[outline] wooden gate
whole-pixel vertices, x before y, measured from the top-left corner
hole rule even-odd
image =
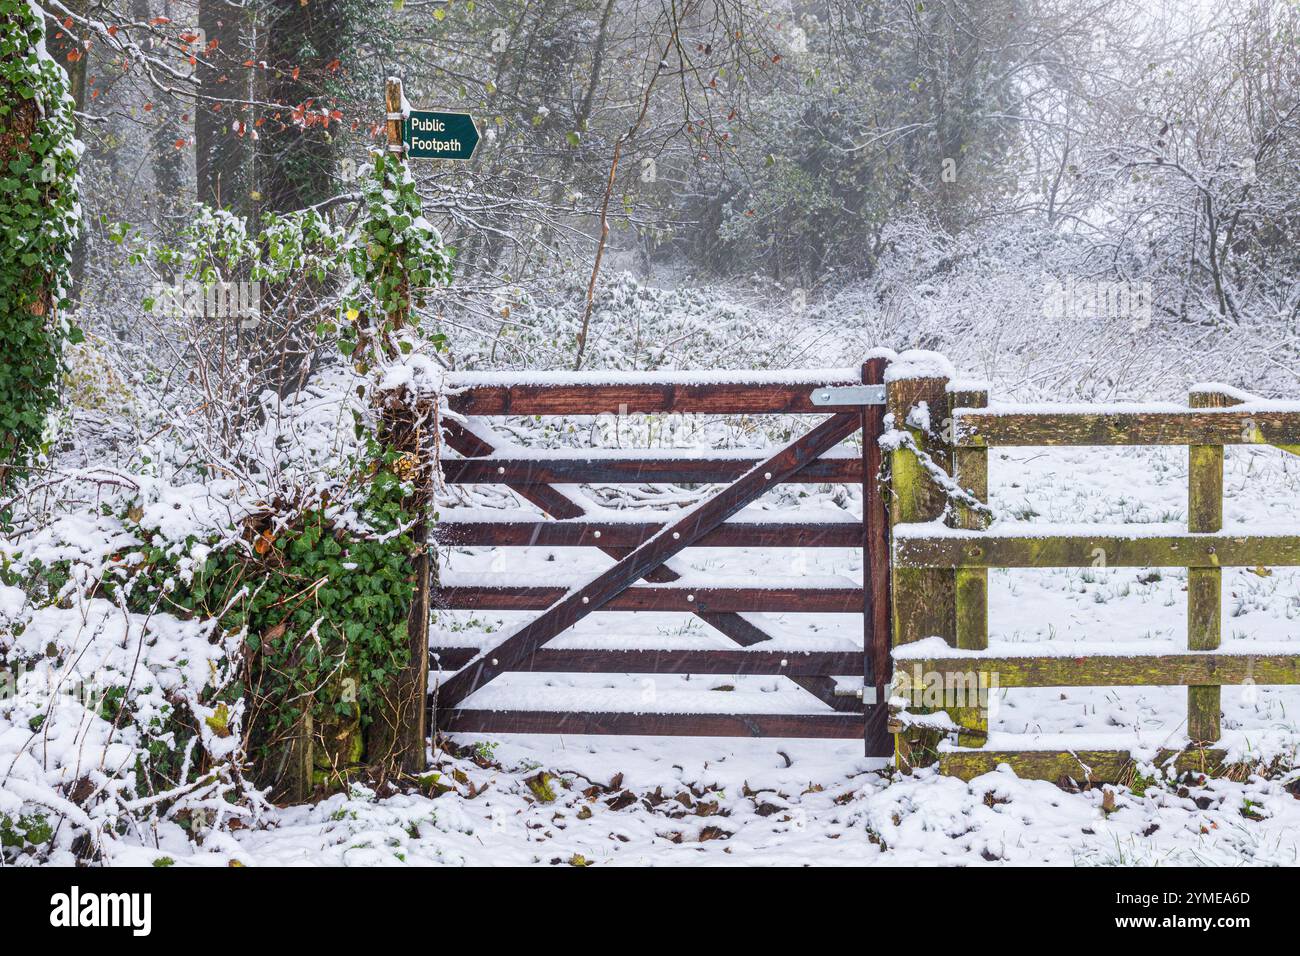
[[[442,731],[486,733],[537,732],[865,738],[868,755],[892,754],[884,695],[890,674],[887,516],[880,485],[884,358],[873,358],[859,370],[783,373],[531,375],[452,378],[451,408],[470,423],[446,427],[446,444],[462,457],[443,459],[448,484],[504,484],[543,512],[537,520],[458,520],[450,513],[436,526],[435,539],[441,545],[593,547],[616,559],[611,567],[568,590],[540,582],[503,586],[443,586],[434,592],[436,608],[541,611],[539,615],[487,650],[445,647],[430,650],[442,675],[434,690],[435,725]],[[761,675],[784,675],[831,708],[808,714],[615,713],[469,709],[462,706],[468,696],[501,674],[513,671]],[[679,458],[624,453],[540,457],[502,443],[474,421],[478,417],[627,415],[642,413],[824,416],[810,430],[780,449],[742,454],[684,451]],[[863,548],[863,587],[687,587],[664,562],[693,545],[714,548]],[[734,650],[553,649],[548,642],[593,611],[688,611],[730,639]],[[700,503],[656,521],[598,521],[587,516],[581,498],[556,486],[647,481],[723,485]],[[859,522],[729,522],[739,511],[781,482],[861,484],[864,514]],[[767,651],[761,646],[772,636],[740,614],[747,612],[839,612],[861,616],[864,647],[852,652]],[[835,676],[863,676],[863,694],[837,695]],[[863,451],[847,457],[837,445],[861,430]]]

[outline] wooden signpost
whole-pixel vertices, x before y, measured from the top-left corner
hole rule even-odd
[[[423,773],[428,726],[426,714],[430,604],[429,598],[436,571],[429,543],[432,494],[425,482],[420,481],[405,507],[418,516],[409,532],[419,552],[415,555],[407,633],[410,661],[399,676],[386,714],[372,724],[370,738],[371,759],[397,766],[410,775]],[[385,92],[387,153],[403,165],[407,157],[467,160],[471,158],[480,138],[469,114],[405,110],[401,80],[389,77]],[[423,429],[410,421],[410,411],[397,401],[383,410],[385,433],[405,458],[416,463],[415,473],[423,475],[427,451]],[[408,286],[403,277],[404,302],[388,317],[395,331],[411,321]]]

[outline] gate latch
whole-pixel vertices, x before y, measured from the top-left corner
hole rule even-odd
[[[811,394],[811,403],[816,406],[849,406],[884,405],[886,401],[885,385],[854,385],[850,386],[821,387],[814,389]]]

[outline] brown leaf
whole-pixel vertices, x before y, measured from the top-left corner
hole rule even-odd
[[[621,810],[637,802],[636,796],[630,791],[624,790],[618,795],[605,802],[614,811]]]

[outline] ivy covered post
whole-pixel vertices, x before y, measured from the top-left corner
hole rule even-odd
[[[429,452],[436,442],[436,398],[422,397],[414,388],[404,387],[381,392],[380,442],[391,453],[400,476],[413,486],[402,510],[413,519],[409,534],[413,548],[406,663],[371,722],[367,745],[370,762],[380,773],[421,774],[425,767],[425,744],[428,734],[428,667],[430,596],[434,570],[429,545],[429,523],[433,509],[433,461]],[[399,358],[410,319],[412,283],[426,287],[430,280],[447,276],[411,274],[411,262],[428,262],[406,246],[408,219],[419,218],[418,200],[404,160],[403,133],[404,98],[400,79],[388,78],[385,91],[387,150],[376,158],[376,181],[386,210],[393,210],[396,222],[372,218],[380,227],[370,237],[371,245],[382,253],[369,252],[378,270],[373,283],[386,315],[381,350],[389,360]]]
[[[0,0],[0,350],[5,360],[0,365],[0,490],[6,489],[41,450],[47,416],[57,399],[64,343],[81,339],[66,317],[72,250],[80,226],[74,115],[66,73],[45,53],[43,20],[29,0]]]

